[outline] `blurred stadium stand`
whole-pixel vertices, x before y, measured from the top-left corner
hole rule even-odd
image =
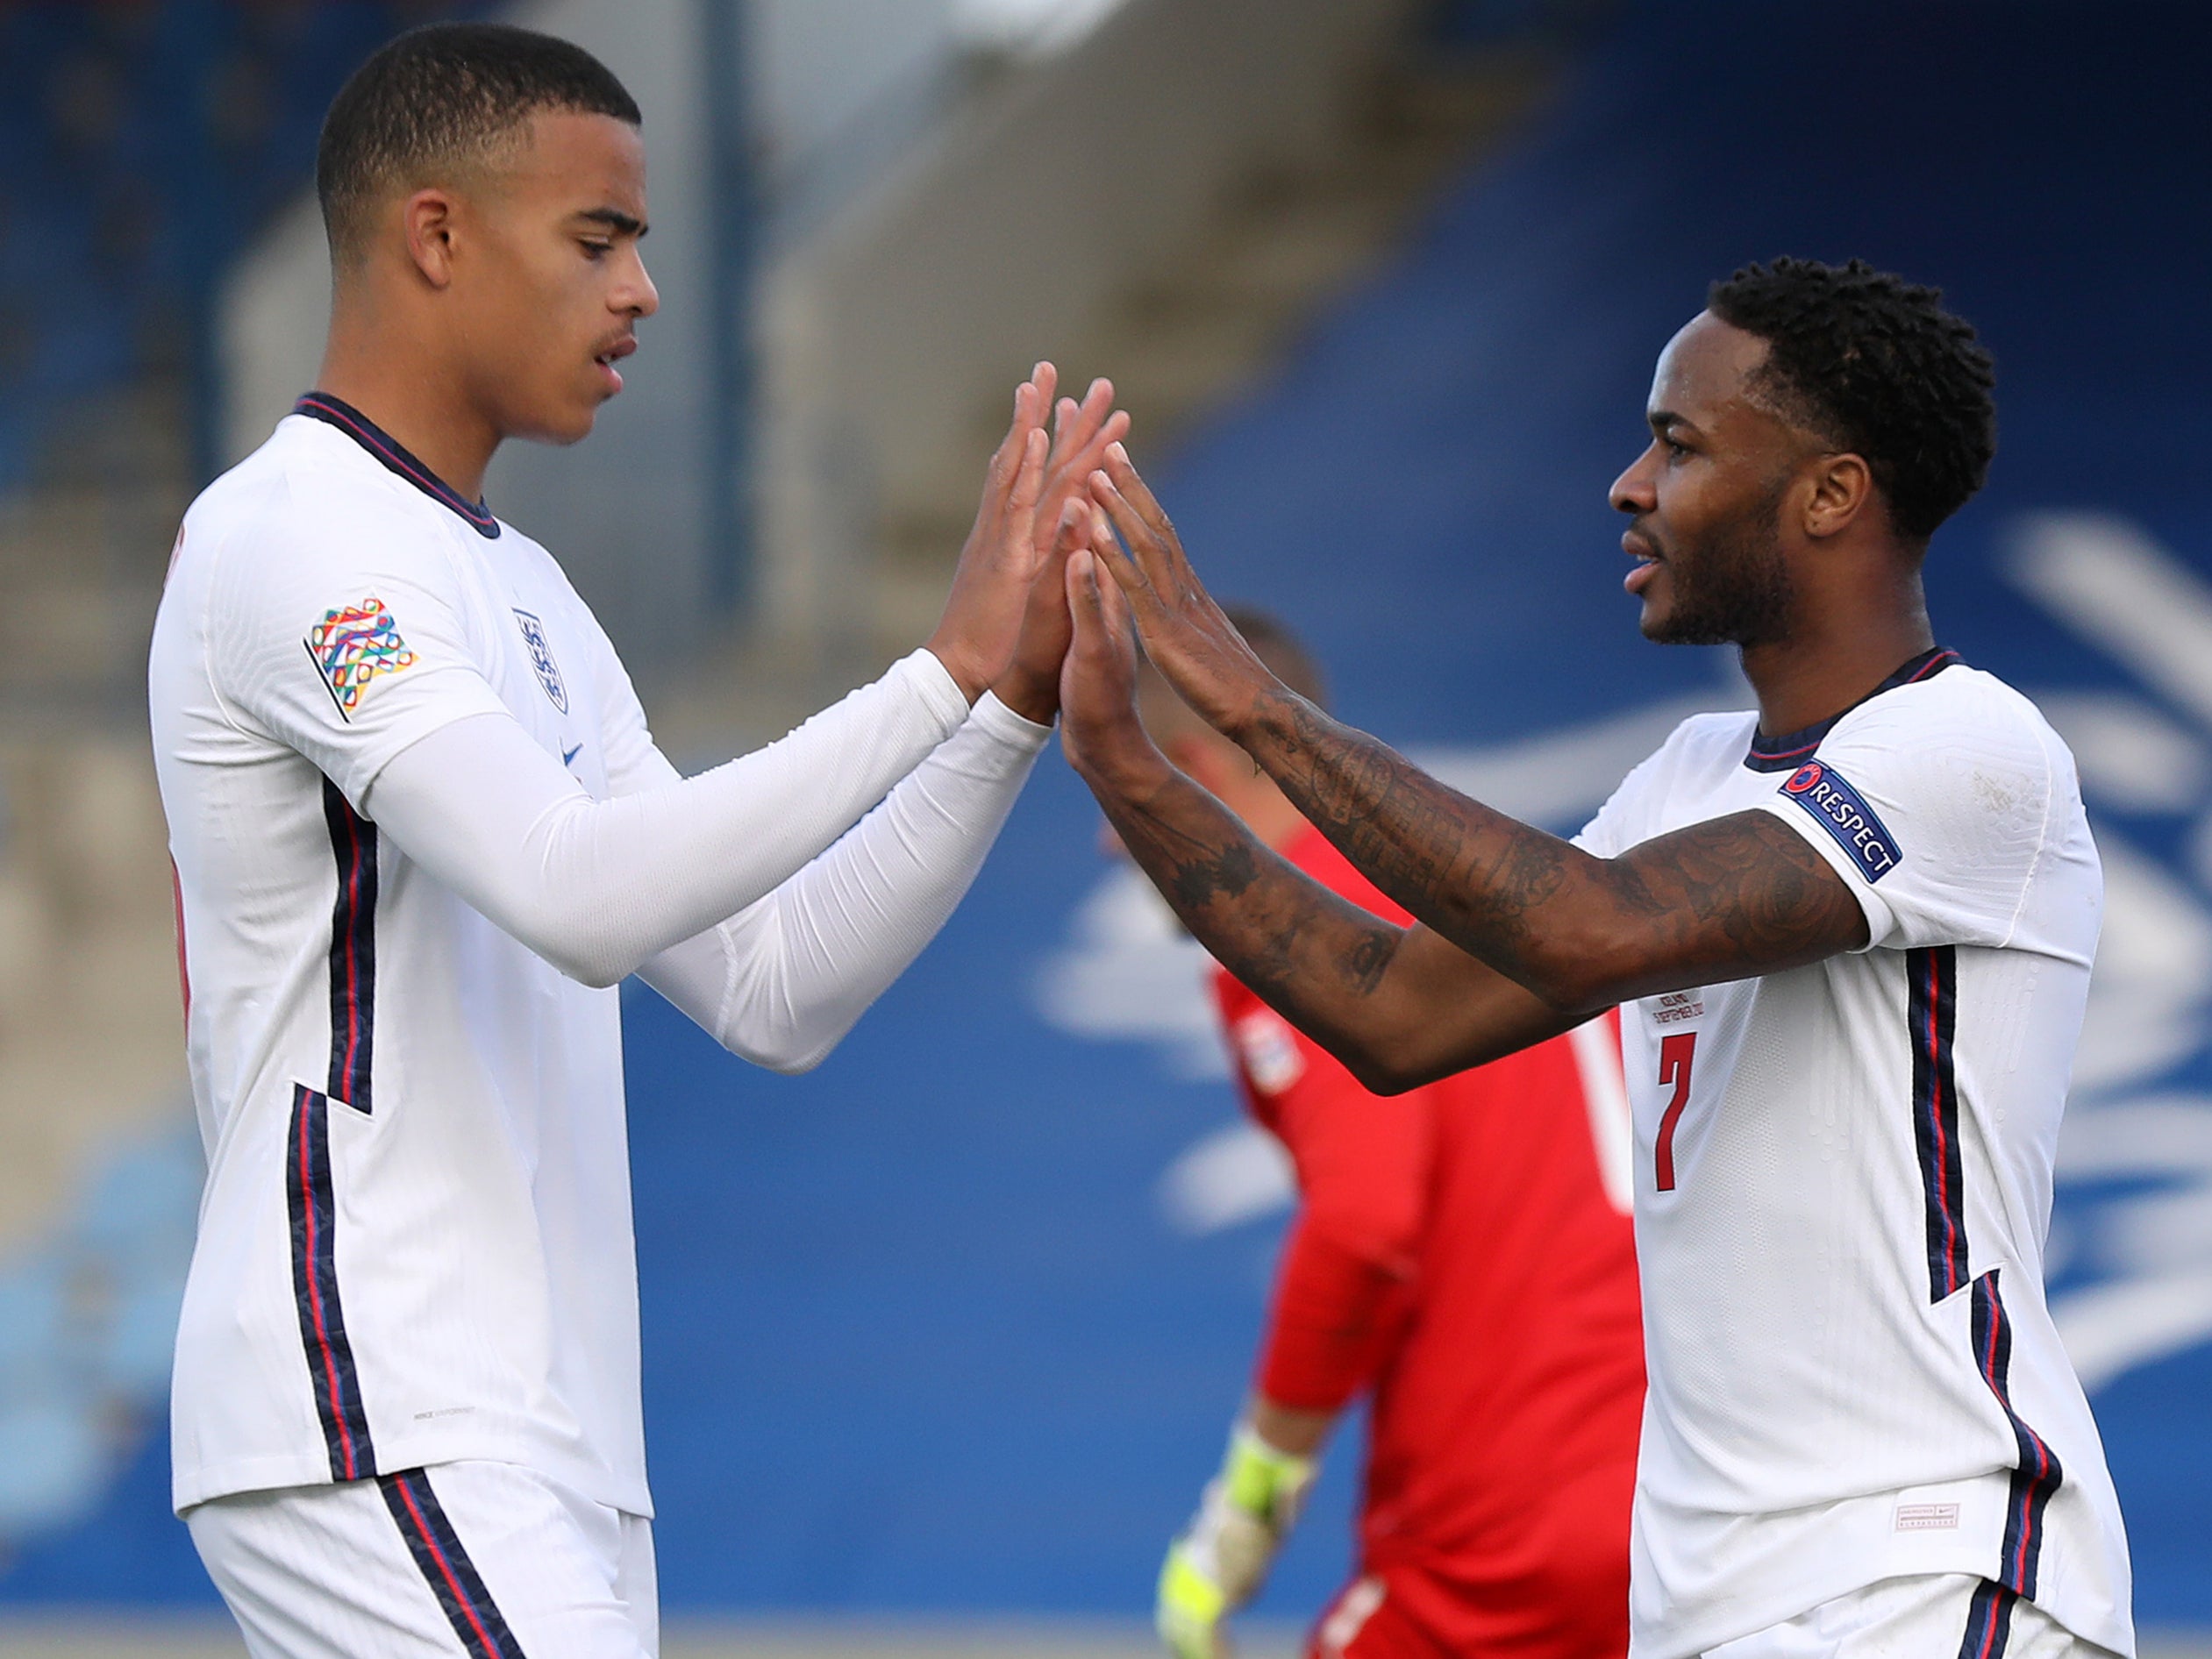
[[[974,0],[763,0],[752,14],[760,518],[749,619],[710,605],[717,558],[691,431],[718,392],[700,345],[717,294],[701,93],[677,0],[555,0],[520,13],[599,49],[640,91],[653,147],[656,274],[671,302],[593,444],[503,459],[494,504],[556,544],[641,670],[665,742],[702,759],[764,736],[916,637],[940,587],[1007,386],[1038,354],[1120,381],[1165,496],[1218,589],[1282,609],[1330,659],[1346,713],[1507,808],[1571,826],[1685,709],[1741,702],[1724,657],[1645,647],[1623,609],[1606,483],[1637,448],[1651,359],[1716,274],[1774,251],[1867,257],[1944,282],[1999,354],[2005,444],[1988,494],[1939,540],[1931,595],[1945,639],[2039,696],[2075,745],[2108,863],[2112,901],[2054,1232],[2054,1299],[2092,1385],[2133,1530],[2142,1618],[2178,1656],[2212,1623],[2212,1469],[2202,1429],[2212,1364],[2212,547],[2187,502],[2212,422],[2203,224],[2187,211],[2212,160],[2199,86],[2212,28],[2193,6],[1886,0],[1855,11],[1738,0],[1703,6],[1126,0],[1050,39]],[[1092,851],[1095,813],[1050,761],[947,934],[820,1072],[796,1082],[747,1072],[646,994],[629,1002],[636,1186],[664,1599],[687,1653],[1135,1653],[1158,1552],[1212,1464],[1243,1378],[1284,1198],[1279,1171],[1236,1123],[1186,941]],[[313,372],[318,241],[296,195],[315,113],[365,44],[422,7],[0,4],[0,63],[39,95],[0,102],[11,212],[0,251],[0,1651],[43,1655],[237,1651],[203,1625],[213,1598],[167,1506],[159,1369],[192,1200],[159,838],[132,700],[152,592],[200,442],[245,446]],[[225,160],[238,183],[222,288],[191,288],[162,142],[154,46],[176,15],[290,78]],[[1352,1472],[1342,1456],[1262,1606],[1264,1653],[1342,1571]],[[194,381],[191,304],[221,314],[215,369]],[[138,228],[131,260],[96,259],[106,216]],[[195,429],[192,387],[222,381],[220,417]]]
[[[700,431],[722,394],[704,373],[718,306],[703,229],[717,209],[688,137],[703,113],[685,27],[690,0],[633,0],[617,20],[591,0],[550,0],[527,14],[603,53],[640,95],[653,143],[652,263],[665,303],[643,336],[657,366],[603,414],[591,445],[572,455],[511,445],[493,469],[489,495],[516,522],[563,524],[563,559],[649,691],[674,740],[780,731],[822,696],[886,663],[928,628],[971,513],[977,463],[1003,429],[1007,388],[1047,349],[1073,378],[1111,370],[1151,434],[1175,431],[1269,361],[1300,319],[1362,271],[1439,175],[1527,104],[1579,3],[1459,8],[1506,14],[1490,32],[1440,29],[1424,0],[1141,0],[1081,7],[1090,32],[1024,46],[1004,25],[1011,8],[839,0],[846,21],[903,14],[912,34],[853,71],[883,86],[883,106],[826,125],[775,88],[774,69],[820,82],[789,3],[760,12],[751,99],[790,131],[767,146],[752,337],[759,381],[758,543],[749,550],[752,614],[738,623],[707,602],[724,550],[709,545],[697,471]],[[225,298],[228,454],[250,450],[312,373],[328,284],[318,231],[303,203],[235,274]]]

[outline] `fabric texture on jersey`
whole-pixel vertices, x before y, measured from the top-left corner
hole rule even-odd
[[[2013,1624],[2020,1598],[2016,1591],[1987,1579],[1978,1582],[1970,1595],[1964,1634],[1959,1648],[1959,1659],[2000,1659],[2010,1648]]]
[[[193,504],[167,579],[148,668],[154,749],[176,874],[189,998],[187,1050],[209,1172],[178,1337],[172,1413],[175,1504],[474,1459],[523,1465],[612,1509],[646,1515],[618,998],[561,967],[609,979],[635,966],[726,1039],[776,1060],[816,1059],[920,946],[965,889],[1045,735],[989,701],[973,713],[941,663],[920,651],[768,748],[686,780],[660,756],[614,649],[548,554],[510,526],[493,537],[364,436],[323,416],[296,416]],[[471,901],[496,883],[464,860],[431,870],[407,844],[426,821],[499,817],[525,797],[560,830],[534,867],[553,933],[525,943]],[[490,744],[462,776],[427,777],[416,761],[465,730]],[[478,858],[525,864],[521,832],[475,837]]]
[[[1879,692],[1761,764],[1755,714],[1696,716],[1632,773],[1577,842],[1606,858],[1672,830],[1747,809],[1772,813],[1837,872],[1866,915],[1867,946],[1804,968],[1645,998],[1623,1008],[1623,1053],[1636,1129],[1637,1203],[1651,1387],[1639,1466],[1633,1602],[1638,1659],[1684,1659],[1888,1577],[1958,1572],[2009,1588],[2082,1636],[2123,1653],[2132,1648],[2127,1548],[2095,1425],[2044,1301],[2044,1260],[2057,1140],[2101,914],[2101,879],[2070,754],[2029,701],[1999,681],[1940,652],[1916,659]],[[1849,792],[1807,787],[1833,775]]]
[[[325,1091],[295,1085],[286,1189],[291,1230],[294,1284],[302,1337],[333,1480],[353,1480],[376,1473],[375,1456],[345,1321],[335,1265],[338,1218],[330,1164],[329,1102],[337,1099],[365,1114],[372,1110],[371,1073],[374,1049],[377,843],[375,826],[353,810],[341,794],[325,779],[321,794],[337,869],[329,957],[330,1054]]]
[[[650,1522],[591,1502],[516,1465],[460,1462],[350,1483],[233,1495],[196,1506],[187,1517],[195,1545],[239,1626],[253,1659],[649,1659],[660,1641]]]
[[[1359,1652],[1386,1653],[1385,1631],[1415,1631],[1438,1652],[1512,1652],[1557,1659],[1617,1659],[1626,1646],[1629,1513],[1644,1387],[1631,1223],[1610,1193],[1626,1189],[1626,1170],[1608,1176],[1602,1161],[1626,1146],[1625,1107],[1609,1017],[1593,1043],[1567,1036],[1394,1098],[1369,1094],[1338,1062],[1224,972],[1214,984],[1247,1108],[1291,1153],[1301,1203],[1286,1245],[1255,1383],[1281,1405],[1332,1410],[1361,1389],[1373,1391],[1357,1571],[1388,1595]],[[1395,922],[1408,919],[1317,832],[1305,830],[1283,850],[1289,862],[1339,895]]]
[[[2081,1639],[2036,1606],[1992,1582],[1962,1574],[1929,1574],[1887,1578],[1832,1599],[1789,1620],[1709,1649],[1704,1659],[2113,1659],[2110,1650]]]
[[[2012,1404],[2009,1385],[2012,1332],[2000,1296],[1999,1269],[1993,1269],[1973,1283],[1972,1335],[1984,1378],[2013,1431],[2018,1456],[2009,1483],[1996,1580],[2007,1590],[2032,1599],[2037,1592],[2046,1506],[2065,1479],[2063,1467],[2047,1443],[2022,1418]]]

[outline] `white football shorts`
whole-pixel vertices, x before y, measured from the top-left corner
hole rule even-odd
[[[253,1659],[656,1659],[659,1648],[658,1603],[650,1520],[589,1501],[520,1465],[461,1461],[346,1483],[236,1494],[195,1506],[184,1517],[203,1562],[237,1620]]]
[[[1914,1575],[1885,1579],[1820,1605],[1797,1618],[1709,1649],[1704,1659],[2118,1659],[2110,1650],[2078,1637],[2035,1605],[1990,1581],[1967,1575]]]

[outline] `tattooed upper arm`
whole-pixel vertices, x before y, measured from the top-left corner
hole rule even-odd
[[[1695,824],[1641,844],[1607,865],[1608,880],[1630,934],[1622,967],[1633,983],[1623,984],[1616,994],[1626,996],[1798,966],[1861,947],[1869,938],[1865,913],[1842,877],[1802,838],[1769,813],[1753,809]]]

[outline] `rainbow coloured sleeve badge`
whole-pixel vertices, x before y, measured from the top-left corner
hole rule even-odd
[[[417,661],[382,601],[371,595],[356,603],[328,611],[305,638],[308,652],[335,701],[342,717],[352,718],[366,687],[376,676],[401,672]]]

